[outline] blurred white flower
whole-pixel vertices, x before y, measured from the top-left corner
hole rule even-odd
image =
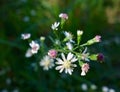
[[[58,30],[58,25],[59,27],[60,22],[54,22],[56,23],[52,24],[51,28],[54,30]]]
[[[12,80],[9,78],[6,79],[6,84],[9,85],[11,84]]]
[[[31,10],[30,12],[32,16],[35,16],[36,15],[36,11],[35,10]]]
[[[56,39],[55,42],[56,45],[60,45],[60,41]]]
[[[8,90],[6,89],[4,89],[0,92],[8,92]]]
[[[89,58],[89,53],[85,53],[87,52],[87,48],[85,48],[85,49],[81,55],[81,59],[86,61],[90,61]]]
[[[40,38],[41,41],[44,41],[45,39],[44,35],[43,37],[42,35]]]
[[[97,88],[98,87],[94,84],[93,84],[89,87],[93,90],[96,90]]]
[[[69,40],[71,42],[75,42],[71,39],[73,38],[72,34],[66,31],[64,33],[65,37],[66,35],[66,40]]]
[[[73,49],[73,46],[71,42],[67,42],[66,44],[68,49],[71,50]]]
[[[44,56],[42,60],[41,60],[39,64],[41,65],[39,66],[42,66],[44,70],[48,70],[53,67],[54,67],[54,60],[48,56],[46,56],[48,55]]]
[[[109,88],[105,86],[102,87],[102,92],[108,92]]]
[[[55,60],[57,60],[56,64],[60,65],[55,68],[57,70],[61,70],[59,71],[60,73],[63,72],[64,69],[66,74],[67,73],[71,75],[75,66],[76,67],[78,66],[75,64],[71,64],[77,61],[78,60],[72,53],[68,53],[67,58],[65,58],[65,56],[62,52],[61,55],[62,59],[58,58]]]
[[[81,85],[81,89],[84,91],[87,91],[88,90],[87,83],[86,85],[85,83]]]
[[[26,52],[25,57],[28,58],[32,56],[33,54],[31,51],[30,47]]]
[[[12,91],[13,92],[19,92],[19,88],[18,90],[17,88]]]
[[[29,22],[30,21],[30,17],[29,16],[25,16],[23,19],[24,22]]]
[[[108,92],[115,92],[115,90],[111,88],[111,90],[110,88]]]
[[[31,34],[29,33],[23,33],[25,34],[21,34],[21,39],[25,40],[30,38],[31,36]]]
[[[34,54],[37,53],[40,47],[39,44],[34,41],[33,41],[30,43],[29,44],[31,48],[31,52]]]

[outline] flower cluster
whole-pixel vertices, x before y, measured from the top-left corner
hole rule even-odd
[[[39,65],[43,67],[43,70],[48,70],[52,68],[55,68],[55,70],[59,70],[60,73],[64,72],[67,74],[72,75],[72,74],[74,70],[77,66],[81,68],[78,69],[81,69],[81,76],[85,76],[88,71],[89,71],[90,67],[89,63],[91,62],[89,61],[98,61],[102,62],[104,58],[103,54],[102,53],[96,54],[90,54],[90,52],[88,52],[88,46],[101,41],[101,36],[97,35],[93,38],[82,44],[81,43],[81,39],[84,32],[81,30],[77,30],[76,33],[77,35],[75,36],[71,33],[68,31],[66,31],[63,29],[65,24],[68,19],[68,15],[66,13],[62,13],[59,15],[60,21],[58,22],[56,22],[52,24],[51,28],[53,35],[48,37],[51,39],[52,46],[49,46],[49,44],[46,44],[45,41],[46,40],[45,37],[41,36],[39,40],[30,40],[31,35],[28,33],[22,34],[21,36],[23,40],[29,39],[29,46],[30,46],[27,51],[25,55],[27,58],[33,56],[35,55],[33,54],[41,54],[37,56],[42,56],[42,58],[43,59],[39,60]]]

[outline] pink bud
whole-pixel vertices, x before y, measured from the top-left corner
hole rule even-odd
[[[63,19],[68,19],[68,15],[65,13],[61,13],[60,15],[59,13],[59,17]]]
[[[101,36],[97,35],[95,37],[95,41],[98,42],[102,41],[101,40]]]
[[[53,49],[51,50],[49,50],[48,55],[52,58],[56,58],[57,54],[57,51]]]
[[[82,65],[81,70],[82,70],[81,75],[84,76],[85,76],[89,69],[89,64],[86,63]]]

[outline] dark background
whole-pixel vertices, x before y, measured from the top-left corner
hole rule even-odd
[[[21,92],[78,92],[82,92],[81,85],[83,82],[89,86],[92,84],[96,84],[97,88],[97,91],[86,91],[89,92],[101,92],[101,88],[104,86],[115,89],[118,92],[120,87],[120,57],[120,0],[0,0],[0,58],[0,92],[4,92],[1,90],[8,90],[8,92],[14,92],[11,90],[17,89]],[[39,65],[35,65],[37,61],[36,61],[35,57],[29,58],[30,59],[25,58],[25,53],[28,46],[27,42],[20,39],[21,33],[28,32],[32,34],[32,39],[38,38],[42,35],[47,37],[51,31],[51,24],[55,21],[60,20],[58,16],[61,12],[65,12],[69,15],[69,19],[66,24],[65,29],[71,31],[74,35],[77,29],[83,30],[84,34],[82,40],[84,42],[91,38],[92,38],[96,35],[102,35],[102,42],[98,44],[93,45],[90,49],[91,52],[97,52],[105,54],[105,59],[103,63],[91,62],[91,68],[86,77],[81,77],[80,74],[81,71],[78,67],[75,71],[72,76],[61,74],[54,70],[54,69],[47,72],[42,69]]]

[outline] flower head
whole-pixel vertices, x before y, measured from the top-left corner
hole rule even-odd
[[[75,42],[72,40],[73,36],[72,34],[66,31],[65,30],[64,34],[66,37],[65,41],[66,39],[68,41],[69,40],[71,42]]]
[[[44,70],[48,70],[53,67],[54,67],[54,60],[47,55],[45,56],[44,56],[42,60],[41,60],[39,64],[40,64],[41,67],[42,65]]]
[[[71,42],[67,42],[66,44],[68,49],[71,50],[73,49],[73,44],[72,46]]]
[[[39,44],[34,41],[33,41],[29,44],[31,48],[31,52],[34,54],[37,53],[40,47]]]
[[[51,28],[54,30],[58,30],[58,27],[60,23],[58,22],[54,22],[56,23],[52,24]]]
[[[83,83],[81,86],[81,88],[83,91],[87,91],[88,89],[88,88],[87,84]]]
[[[90,61],[88,57],[89,57],[89,53],[85,53],[87,52],[87,48],[85,48],[85,49],[81,55],[81,59],[86,61]]]
[[[86,64],[83,64],[81,68],[82,72],[81,71],[81,76],[85,76],[89,69],[89,64],[85,63]]]
[[[97,56],[97,60],[102,62],[104,59],[104,55],[101,53],[100,52]]]
[[[21,39],[25,40],[30,38],[31,36],[31,34],[29,33],[23,33],[25,34],[21,34]]]
[[[66,74],[67,73],[71,75],[73,71],[74,67],[78,66],[76,64],[72,64],[78,60],[72,53],[68,53],[67,58],[65,58],[65,56],[62,52],[61,55],[62,59],[58,58],[55,60],[59,61],[55,63],[59,65],[59,66],[56,67],[56,70],[60,70],[60,73],[63,72],[64,69]]]
[[[53,49],[51,49],[50,51],[49,49],[48,55],[52,58],[56,58],[57,54],[57,51]]]
[[[68,15],[65,13],[61,13],[60,15],[59,13],[59,17],[63,19],[68,19]]]
[[[94,39],[95,39],[95,42],[100,42],[101,40],[101,36],[97,35],[96,35]]]

